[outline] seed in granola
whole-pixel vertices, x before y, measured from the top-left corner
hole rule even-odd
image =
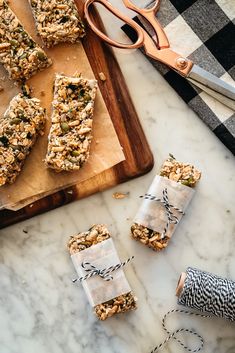
[[[12,47],[16,47],[20,44],[19,43],[17,40],[13,39],[9,41],[11,42],[10,43]]]
[[[36,54],[39,60],[41,60],[41,61],[46,59],[46,57],[45,53],[41,51],[37,51]]]
[[[18,124],[21,122],[21,119],[20,119],[16,117],[17,118],[13,118],[10,122],[11,125]]]
[[[75,150],[71,152],[72,156],[76,157],[80,155],[81,153],[81,151],[77,150]]]
[[[68,132],[70,128],[69,127],[68,123],[62,122],[60,125],[62,130],[64,131],[62,132]]]

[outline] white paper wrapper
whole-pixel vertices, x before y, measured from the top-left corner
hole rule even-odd
[[[195,191],[191,188],[163,177],[157,175],[154,179],[147,193],[160,199],[164,198],[163,197],[163,190],[167,187],[168,197],[169,203],[185,212],[185,211],[193,196]],[[163,233],[165,227],[167,223],[167,215],[166,210],[163,204],[159,202],[143,199],[141,206],[137,214],[134,219],[134,222],[160,233]],[[170,224],[167,232],[165,236],[171,237],[173,234],[178,224]],[[179,220],[182,218],[182,214],[177,211],[172,209],[174,214]]]
[[[90,278],[86,280],[81,282],[86,293],[90,303],[93,307],[99,304],[103,303],[116,297],[123,294],[127,293],[131,291],[129,284],[122,269],[120,269],[111,273],[113,280],[106,281],[97,275]],[[71,258],[78,275],[78,277],[82,277],[88,273],[81,266],[82,262],[89,262],[93,265],[100,269],[108,268],[109,267],[120,263],[119,257],[117,253],[112,239],[108,239],[88,248],[80,252],[73,254]]]

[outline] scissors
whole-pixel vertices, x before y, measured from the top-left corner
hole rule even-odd
[[[188,80],[231,109],[235,110],[235,87],[198,66],[188,59],[170,49],[170,44],[164,30],[157,19],[156,14],[160,7],[160,0],[156,0],[151,8],[139,8],[129,0],[122,0],[127,9],[132,10],[145,19],[153,29],[155,34],[153,38],[148,34],[149,33],[133,20],[123,14],[117,9],[107,0],[86,0],[84,7],[84,12],[86,20],[93,31],[104,41],[110,45],[118,48],[127,49],[134,49],[143,47],[146,55],[156,60],[161,62],[177,72]],[[134,29],[137,34],[137,39],[135,43],[131,44],[124,44],[110,38],[97,28],[90,15],[91,4],[100,3],[115,16],[120,19]]]

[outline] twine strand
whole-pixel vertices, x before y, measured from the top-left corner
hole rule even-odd
[[[161,235],[161,239],[165,238],[166,235],[170,224],[175,224],[175,225],[179,223],[179,219],[178,218],[174,213],[174,211],[176,211],[183,215],[185,214],[184,211],[177,207],[169,203],[168,191],[167,188],[164,188],[162,192],[162,198],[158,198],[151,194],[145,194],[144,196],[140,196],[140,198],[144,198],[144,199],[152,201],[159,202],[163,205],[166,211],[167,218],[167,222],[165,227]]]
[[[192,312],[185,310],[173,309],[165,314],[162,320],[162,326],[168,335],[163,342],[156,346],[150,353],[155,353],[167,344],[172,339],[176,340],[186,351],[193,353],[199,352],[203,348],[204,342],[203,337],[196,331],[186,328],[180,328],[172,332],[169,331],[166,326],[166,318],[173,313],[182,313],[191,316],[206,318],[211,318],[211,314],[231,321],[235,321],[235,282],[226,278],[222,278],[210,273],[189,267],[186,272],[186,276],[183,289],[178,299],[179,304],[199,310],[201,313]],[[200,343],[199,346],[194,349],[188,346],[177,337],[177,333],[186,333],[197,337]]]
[[[193,353],[199,352],[203,347],[204,345],[204,340],[202,336],[197,332],[191,329],[185,328],[180,328],[172,332],[169,331],[166,326],[166,318],[170,315],[174,313],[182,313],[186,315],[193,316],[195,316],[203,318],[210,318],[210,316],[192,312],[190,312],[186,310],[173,309],[173,310],[168,311],[164,316],[162,320],[162,326],[164,330],[167,334],[168,336],[150,352],[150,353],[154,353],[158,351],[166,345],[170,340],[174,339],[179,344],[187,351]],[[190,334],[198,338],[198,339],[200,343],[198,347],[194,349],[193,349],[188,346],[177,337],[178,332],[179,333],[183,333]]]
[[[89,262],[83,261],[81,265],[82,267],[87,273],[86,275],[79,278],[73,279],[72,282],[74,283],[78,281],[81,282],[86,280],[94,276],[100,276],[103,280],[108,281],[113,280],[113,276],[110,274],[115,271],[116,271],[121,268],[122,268],[127,265],[130,261],[134,259],[134,256],[129,257],[126,261],[119,263],[115,265],[109,266],[108,268],[100,269],[96,267],[96,266]]]
[[[196,309],[202,312],[206,312],[215,315],[215,316],[227,319],[231,321],[235,321],[235,281],[220,277],[213,274],[190,267],[186,270],[186,277],[183,290],[178,300],[179,304]]]

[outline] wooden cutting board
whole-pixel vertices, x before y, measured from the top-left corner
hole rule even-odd
[[[123,76],[119,66],[111,48],[98,39],[88,27],[87,29],[87,35],[83,42],[84,48],[95,75],[100,84],[99,86],[112,120],[124,152],[126,160],[98,175],[84,182],[64,190],[57,192],[21,209],[18,211],[0,210],[0,229],[18,222],[48,211],[103,190],[144,174],[151,170],[154,163],[152,154],[132,102]],[[96,10],[93,10],[93,18],[95,23],[103,30],[103,24]],[[83,6],[81,1],[77,0],[76,1],[80,14],[83,14]],[[102,71],[106,77],[106,81],[100,82],[99,75]]]

